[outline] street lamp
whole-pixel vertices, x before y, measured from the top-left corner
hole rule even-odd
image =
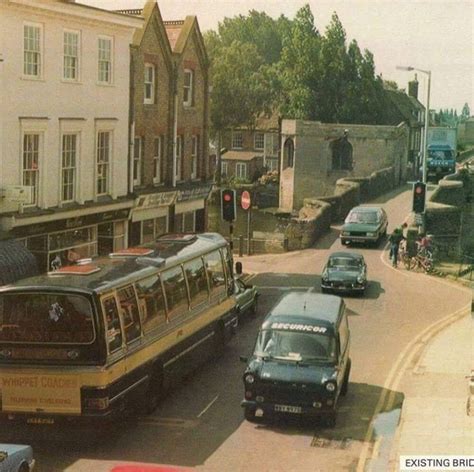
[[[427,138],[429,122],[430,98],[430,89],[431,75],[431,71],[424,70],[412,67],[413,66],[397,66],[396,68],[399,70],[411,71],[415,71],[423,73],[428,76],[427,89],[426,107],[425,114],[425,120],[423,140],[423,149],[422,172],[422,182],[426,184],[427,180],[427,168],[428,146],[428,140]]]

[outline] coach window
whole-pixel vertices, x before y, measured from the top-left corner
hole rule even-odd
[[[140,337],[141,331],[138,306],[134,288],[132,284],[117,291],[118,301],[119,299],[120,310],[122,317],[126,342],[128,343]]]
[[[114,352],[122,346],[122,334],[119,316],[116,301],[114,297],[110,296],[111,297],[104,298],[102,302],[105,317],[106,325],[106,331],[108,347],[110,353]]]
[[[205,270],[202,259],[198,258],[188,263],[184,264],[184,267],[188,284],[191,303],[191,308],[192,308],[206,301],[209,295],[207,279]]]
[[[166,323],[166,312],[164,298],[161,283],[159,276],[155,275],[139,281],[135,284],[141,316],[142,323],[144,331],[148,332],[156,327]]]
[[[204,256],[205,265],[207,272],[211,293],[211,298],[214,298],[224,293],[225,291],[225,275],[223,263],[220,252],[218,250]]]
[[[181,266],[162,272],[162,277],[168,309],[168,316],[171,320],[175,317],[188,311],[189,307],[185,278]]]

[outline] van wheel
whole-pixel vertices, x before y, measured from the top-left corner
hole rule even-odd
[[[346,395],[348,391],[349,381],[351,366],[351,362],[349,359],[348,365],[344,378],[343,383],[341,387],[341,392],[339,393],[343,396],[345,396]]]

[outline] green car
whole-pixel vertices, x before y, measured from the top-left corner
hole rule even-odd
[[[346,218],[340,233],[341,244],[346,245],[353,243],[378,243],[387,233],[388,220],[386,212],[382,207],[370,206],[359,206],[352,209]]]
[[[367,267],[364,258],[361,254],[348,252],[337,252],[330,255],[328,260],[324,268],[321,279],[321,289],[322,293],[327,293],[332,292],[337,293],[341,292],[363,294],[368,286],[367,277]]]

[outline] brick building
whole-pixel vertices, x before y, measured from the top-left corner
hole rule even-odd
[[[122,10],[121,12],[144,17],[144,26],[135,33],[131,50],[130,110],[131,136],[129,187],[136,199],[131,214],[129,234],[130,245],[145,243],[168,231],[203,231],[205,227],[205,207],[211,186],[208,169],[208,60],[196,17],[192,15],[181,21],[163,21],[157,3],[148,0],[143,10]]]

